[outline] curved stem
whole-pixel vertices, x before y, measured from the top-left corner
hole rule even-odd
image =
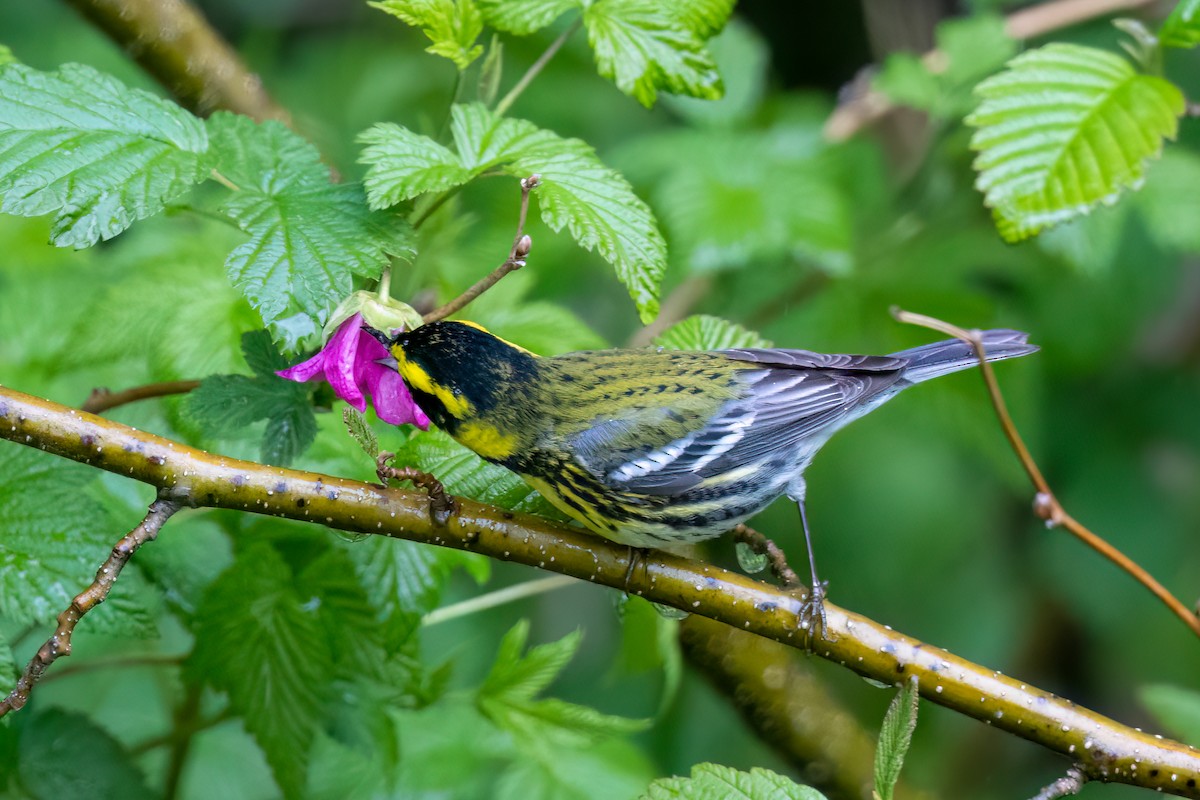
[[[980,363],[982,376],[995,411],[1005,435],[1037,492],[1034,505],[1035,513],[1046,522],[1048,527],[1062,527],[1123,570],[1144,586],[1162,602],[1196,634],[1200,637],[1200,617],[1172,594],[1143,568],[1115,547],[1070,516],[1055,496],[1020,435],[1009,413],[991,364],[987,361],[983,343],[978,331],[968,331],[935,318],[893,308],[893,314],[898,321],[933,329],[958,338],[972,346]]]
[[[148,384],[116,392],[112,392],[104,387],[95,388],[81,407],[84,411],[97,414],[125,404],[146,399],[190,392],[200,385],[200,380],[183,380]]]
[[[579,16],[555,39],[535,62],[529,68],[512,88],[497,104],[494,110],[497,115],[501,116],[505,114],[512,105],[565,43],[582,25],[582,16]]]
[[[559,575],[520,583],[475,597],[468,600],[439,608],[425,615],[422,620],[422,626],[430,626],[493,608],[523,599],[578,584],[576,580],[566,576]]]
[[[236,510],[315,523],[350,532],[387,536],[486,554],[619,589],[802,649],[808,639],[800,624],[805,592],[790,592],[720,568],[660,552],[638,555],[638,569],[630,573],[630,549],[568,526],[459,498],[456,511],[441,521],[432,516],[428,495],[325,475],[257,464],[210,453],[0,386],[0,437],[156,486],[175,503]],[[1200,800],[1200,750],[1126,726],[1013,678],[897,632],[880,623],[826,601],[827,637],[815,643],[815,654],[874,680],[890,684],[915,677],[923,698],[1055,751],[1074,761],[1091,780],[1124,783]]]

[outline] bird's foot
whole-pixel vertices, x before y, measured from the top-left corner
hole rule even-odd
[[[815,644],[818,639],[829,639],[826,612],[824,602],[827,592],[828,581],[815,582],[801,606],[799,613],[800,627],[805,637],[805,650],[810,654],[815,651]]]
[[[394,457],[393,453],[382,451],[376,459],[377,475],[385,488],[389,480],[408,480],[417,487],[425,490],[430,500],[430,518],[436,525],[444,526],[452,515],[458,512],[457,502],[454,496],[447,493],[443,484],[431,474],[409,467],[392,467],[387,463]]]

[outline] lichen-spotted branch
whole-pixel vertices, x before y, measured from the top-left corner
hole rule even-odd
[[[313,522],[346,531],[381,535],[472,551],[617,588],[797,647],[806,641],[798,620],[804,597],[720,568],[657,552],[639,558],[639,568],[629,575],[629,549],[572,528],[463,499],[444,524],[431,517],[429,496],[330,476],[266,466],[207,453],[79,411],[0,386],[0,437],[138,480],[167,491],[173,500],[197,506],[232,509]],[[922,697],[1069,757],[1089,779],[1135,785],[1183,797],[1200,798],[1200,750],[1131,728],[1029,685],[899,633],[867,618],[826,602],[828,637],[816,643],[816,654],[874,680],[891,683],[916,677]]]

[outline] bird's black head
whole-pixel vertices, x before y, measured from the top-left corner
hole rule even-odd
[[[438,426],[453,432],[459,422],[489,412],[529,385],[536,372],[536,357],[474,324],[455,321],[438,321],[402,332],[387,342],[389,351],[396,360],[396,367],[420,407]]]

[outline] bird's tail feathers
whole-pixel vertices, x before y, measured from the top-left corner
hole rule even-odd
[[[978,359],[972,346],[958,339],[950,339],[891,354],[895,357],[908,359],[909,363],[903,374],[905,380],[915,383],[978,365]],[[1039,347],[1027,343],[1028,333],[1005,329],[995,329],[982,332],[982,339],[988,362],[1027,355],[1037,351]]]

